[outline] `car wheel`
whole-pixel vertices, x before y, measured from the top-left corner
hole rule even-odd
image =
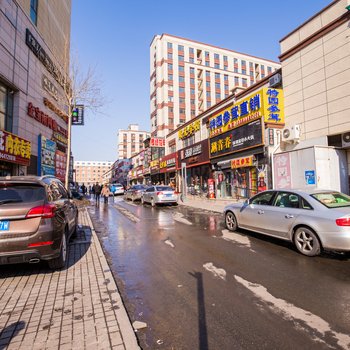
[[[154,198],[151,198],[151,206],[154,207],[155,207],[155,203],[156,205]]]
[[[309,256],[316,256],[320,254],[321,250],[321,246],[318,238],[316,234],[310,229],[306,227],[299,227],[295,232],[293,239],[295,245],[298,251],[304,255]]]
[[[67,246],[66,233],[65,233],[62,238],[62,241],[60,255],[56,258],[52,259],[48,261],[48,264],[51,269],[59,269],[64,267],[67,259]]]
[[[228,211],[225,216],[225,223],[228,230],[232,231],[236,231],[238,227],[238,224],[235,215],[230,211]]]

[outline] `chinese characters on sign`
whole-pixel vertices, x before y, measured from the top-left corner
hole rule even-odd
[[[253,156],[247,156],[247,157],[232,159],[231,162],[231,168],[234,169],[244,167],[249,167],[253,166]]]
[[[55,169],[56,177],[60,179],[63,183],[65,181],[66,163],[66,154],[58,150],[56,150]]]
[[[288,189],[292,188],[291,179],[290,156],[289,153],[285,153],[281,154],[278,154],[274,155],[274,187],[277,189]]]
[[[153,147],[165,147],[165,139],[160,138],[156,138],[152,137],[150,141],[150,146]]]
[[[198,144],[194,146],[189,148],[185,149],[184,153],[184,157],[182,158],[186,158],[200,154],[202,151],[202,144]]]
[[[178,135],[179,139],[184,139],[194,134],[195,132],[200,130],[200,120],[197,120],[192,123],[188,125],[182,129],[178,131]]]
[[[263,88],[254,94],[249,96],[241,101],[226,109],[219,114],[214,115],[209,121],[210,137],[213,137],[248,123],[263,116],[265,123],[284,124],[283,105],[283,91],[279,89],[271,89]]]
[[[72,110],[72,125],[76,125],[83,126],[84,124],[84,105],[75,105],[75,106]]]
[[[262,123],[261,119],[259,119],[232,130],[223,134],[217,136],[210,139],[210,147],[209,152],[211,158],[240,151],[248,148],[255,147],[259,146],[263,144],[262,132]]]
[[[30,164],[31,152],[31,144],[30,142],[4,130],[0,130],[0,160],[3,160],[9,162],[27,166]]]

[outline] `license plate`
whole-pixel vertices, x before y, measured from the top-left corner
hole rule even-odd
[[[166,194],[166,197],[172,197],[172,194]]]
[[[10,224],[8,220],[3,220],[5,221],[0,221],[0,231],[8,231],[9,229],[9,224]]]

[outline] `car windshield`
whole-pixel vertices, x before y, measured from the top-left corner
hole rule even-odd
[[[338,192],[324,192],[320,193],[312,194],[311,196],[327,207],[330,208],[336,208],[350,206],[350,198],[348,195]]]
[[[30,203],[35,202],[40,200],[44,200],[45,196],[45,190],[43,186],[39,186],[28,184],[0,184],[0,204],[25,202],[26,203]]]
[[[171,187],[167,186],[157,186],[156,189],[158,191],[174,191]]]
[[[134,189],[138,190],[141,189],[146,189],[147,187],[143,185],[138,185],[134,186]]]

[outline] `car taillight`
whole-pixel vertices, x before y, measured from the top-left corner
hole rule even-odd
[[[336,224],[339,226],[350,226],[350,217],[345,217],[337,219],[336,220]]]
[[[158,194],[156,195],[163,195],[163,192],[161,191],[156,193]]]
[[[54,217],[55,213],[55,209],[56,209],[55,205],[51,204],[45,204],[47,205],[39,206],[35,207],[29,210],[26,216],[26,218],[40,217],[45,218],[50,218]]]

